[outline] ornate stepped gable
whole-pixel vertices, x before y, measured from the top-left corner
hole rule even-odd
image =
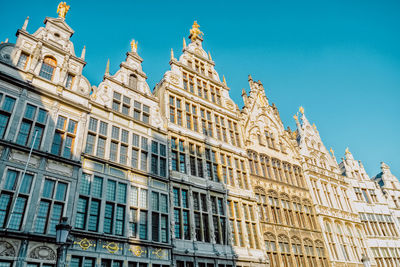
[[[271,266],[276,266],[280,262],[289,266],[294,265],[308,264],[313,265],[328,266],[327,254],[322,242],[323,238],[315,218],[315,212],[312,206],[311,197],[304,179],[301,168],[300,156],[294,134],[290,129],[285,130],[282,123],[275,105],[269,105],[263,86],[260,81],[256,82],[249,75],[250,92],[248,96],[244,89],[242,95],[245,106],[242,110],[241,115],[242,124],[244,129],[244,138],[248,154],[251,176],[251,181],[256,198],[261,228],[267,256]],[[296,248],[295,250],[275,249],[276,243],[283,247],[287,246]],[[310,254],[317,246],[318,255]]]
[[[366,245],[366,237],[359,219],[358,214],[351,205],[352,191],[350,185],[342,175],[331,148],[331,156],[322,142],[315,124],[311,125],[304,113],[304,108],[300,107],[301,119],[301,124],[298,118],[298,113],[294,116],[297,126],[297,138],[302,156],[303,164],[303,168],[308,185],[312,194],[317,213],[317,217],[320,222],[326,245],[329,249],[329,256],[332,262],[339,264],[347,264],[349,263],[361,265],[360,261],[363,256],[368,255],[371,259],[372,255],[370,250]]]

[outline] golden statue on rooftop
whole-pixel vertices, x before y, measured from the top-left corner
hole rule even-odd
[[[201,38],[204,34],[199,29],[200,25],[197,24],[197,20],[196,22],[195,20],[192,26],[192,29],[190,29],[190,33],[189,38],[190,38],[192,42],[196,40],[199,36]]]
[[[131,51],[133,52],[137,52],[138,41],[135,41],[133,38],[130,44],[131,46]]]
[[[60,18],[66,19],[65,18],[65,17],[70,7],[70,6],[65,3],[67,2],[60,2],[57,8],[57,12]]]

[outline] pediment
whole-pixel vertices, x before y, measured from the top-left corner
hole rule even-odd
[[[74,31],[65,21],[64,19],[60,18],[56,18],[46,17],[45,22],[44,20],[45,25],[48,22],[71,34],[71,36],[73,35]]]

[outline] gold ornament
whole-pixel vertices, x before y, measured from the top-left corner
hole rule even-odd
[[[81,248],[82,250],[86,250],[93,246],[94,247],[97,245],[92,241],[91,241],[86,238],[85,238],[83,239],[82,239],[78,242],[75,241],[74,244],[78,244]]]
[[[131,46],[131,51],[133,52],[137,52],[137,49],[138,41],[135,42],[135,41],[133,38],[130,44]]]
[[[118,244],[114,242],[108,242],[107,245],[103,245],[103,248],[106,248],[109,252],[113,254],[117,252],[118,250],[122,250],[122,248],[120,248]]]
[[[143,249],[139,246],[135,246],[129,249],[129,251],[131,251],[135,256],[139,257],[143,254],[146,253],[146,250],[141,250]]]
[[[298,121],[298,117],[296,114],[294,116],[293,114],[293,118],[297,121]]]
[[[70,7],[70,6],[65,3],[67,2],[60,2],[57,8],[57,12],[60,18],[66,19],[65,18],[65,17]]]
[[[197,24],[197,21],[194,21],[193,26],[192,24],[192,29],[190,29],[190,34],[189,38],[190,38],[192,42],[196,40],[198,38],[203,38],[201,37],[205,34],[199,30],[200,25]]]
[[[166,252],[160,248],[158,249],[153,250],[152,254],[156,255],[159,259],[161,259],[165,257],[166,256]]]
[[[301,106],[300,105],[299,111],[303,114],[304,114],[304,108]]]

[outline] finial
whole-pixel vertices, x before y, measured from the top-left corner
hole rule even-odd
[[[174,58],[174,53],[172,47],[171,49],[170,60],[173,60]]]
[[[105,72],[105,75],[109,75],[110,60],[108,59]]]
[[[253,81],[251,74],[249,74],[248,77],[248,81]]]
[[[301,105],[299,109],[300,113],[304,114],[304,109]]]
[[[134,42],[136,41],[133,39],[132,40],[130,43],[131,48],[131,52],[132,52],[136,53],[137,51],[138,41]]]
[[[186,47],[186,41],[184,37],[183,39],[183,49],[187,48]]]
[[[331,153],[333,157],[334,155],[334,151],[332,147],[330,149],[330,153]]]
[[[192,26],[192,29],[190,29],[190,33],[189,37],[193,43],[196,39],[198,39],[202,40],[202,36],[204,35],[199,29],[200,25],[197,24],[197,20],[196,22],[195,20]]]
[[[210,51],[208,51],[208,57],[210,61],[212,61],[212,57],[211,56]]]
[[[9,39],[7,37],[5,40],[5,43],[8,43]]]
[[[247,96],[247,94],[245,90],[246,89],[242,89],[242,96]]]
[[[294,116],[293,114],[293,118],[297,121],[298,121],[298,117],[296,114]]]
[[[85,58],[86,48],[85,44],[84,46],[81,53],[81,57],[80,58],[84,60]]]
[[[226,87],[227,85],[226,80],[224,74],[223,77],[223,82],[225,85]]]
[[[65,3],[67,2],[60,2],[57,8],[57,12],[59,16],[59,18],[61,18],[65,19],[65,17],[67,13],[70,8],[70,6]]]
[[[312,126],[316,131],[317,129],[317,128],[314,122]]]
[[[349,148],[347,147],[346,146],[345,153],[346,154],[350,154]]]
[[[27,29],[27,26],[29,21],[29,17],[28,15],[24,22],[22,29],[25,30]]]

